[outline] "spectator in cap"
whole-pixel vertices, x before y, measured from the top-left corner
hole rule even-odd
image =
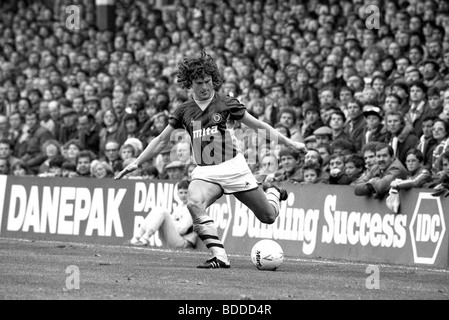
[[[332,141],[332,133],[333,133],[331,128],[327,126],[322,126],[314,130],[313,134],[316,138],[317,144],[326,143],[331,143]]]
[[[165,166],[165,170],[167,175],[167,179],[170,180],[177,181],[181,180],[186,177],[184,176],[185,168],[185,164],[178,160],[174,160]]]
[[[382,122],[383,119],[382,114],[382,110],[378,107],[374,105],[367,105],[363,107],[363,115],[366,120],[366,126],[363,130],[360,137],[361,141],[361,145],[362,147],[367,144],[373,141],[380,142],[385,142],[386,138],[386,129]]]
[[[77,122],[78,116],[77,112],[72,108],[67,108],[61,112],[62,127],[61,125],[59,131],[57,135],[57,139],[63,144],[72,139],[77,138],[78,134]]]
[[[311,135],[304,139],[305,146],[306,144],[307,149],[312,148],[316,148],[317,144],[316,137],[313,135]]]

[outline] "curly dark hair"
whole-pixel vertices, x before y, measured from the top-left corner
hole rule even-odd
[[[178,64],[178,68],[179,70],[177,75],[178,81],[183,89],[191,89],[193,81],[203,78],[207,75],[211,76],[215,91],[219,89],[222,83],[222,79],[217,66],[215,62],[212,57],[203,49],[201,53],[200,57],[196,56],[192,57],[184,57]]]

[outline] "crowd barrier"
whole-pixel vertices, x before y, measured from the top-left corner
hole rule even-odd
[[[312,185],[308,186],[285,184],[290,196],[282,205],[280,215],[275,224],[267,225],[260,223],[249,209],[231,195],[225,195],[209,207],[208,212],[215,222],[229,254],[249,255],[252,247],[258,240],[266,238],[276,240],[282,247],[287,257],[339,259],[367,262],[448,267],[449,242],[445,224],[449,219],[449,198],[432,197],[432,189],[414,189],[400,192],[401,205],[399,214],[392,213],[385,204],[385,199],[379,200],[368,197],[356,197],[351,186]],[[83,178],[48,178],[0,176],[0,237],[84,242],[121,245],[130,240],[148,212],[157,205],[170,209],[179,204],[176,189],[178,184],[168,181],[95,179]],[[164,246],[156,233],[149,244],[155,247]],[[201,242],[197,250],[206,250]]]

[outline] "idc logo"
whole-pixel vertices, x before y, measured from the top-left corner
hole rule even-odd
[[[429,193],[420,193],[417,202],[409,227],[411,237],[414,261],[416,263],[433,265],[434,264],[444,237],[446,229],[443,211],[440,197],[434,197]]]

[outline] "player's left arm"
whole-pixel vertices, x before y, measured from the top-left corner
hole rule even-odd
[[[246,111],[243,116],[240,120],[244,124],[254,130],[265,130],[267,138],[272,141],[276,141],[279,143],[297,150],[300,152],[306,153],[307,149],[304,143],[294,141],[290,139],[285,136],[268,124],[264,122],[259,120]]]

